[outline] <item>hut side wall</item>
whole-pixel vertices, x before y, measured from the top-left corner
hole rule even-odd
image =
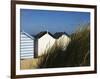
[[[34,57],[34,43],[33,39],[28,36],[24,33],[21,32],[21,35],[20,44],[21,42],[20,47],[20,51],[21,53],[20,52],[21,59],[32,58]]]

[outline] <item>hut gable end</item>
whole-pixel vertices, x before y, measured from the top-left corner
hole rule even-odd
[[[41,32],[35,36],[35,40],[36,38],[35,42],[37,39],[37,44],[36,42],[37,46],[36,44],[37,48],[34,50],[38,52],[34,54],[37,54],[37,56],[40,56],[44,54],[44,52],[45,54],[47,50],[52,47],[55,42],[55,39],[53,35],[49,32],[43,31],[45,32]]]
[[[54,34],[54,35],[56,39],[57,46],[63,50],[64,51],[65,51],[68,45],[71,40],[68,34],[64,32],[58,32]]]

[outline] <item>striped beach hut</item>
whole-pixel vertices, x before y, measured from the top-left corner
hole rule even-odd
[[[34,37],[33,37],[27,33],[23,31],[21,33],[20,46],[20,55],[21,59],[34,58]]]

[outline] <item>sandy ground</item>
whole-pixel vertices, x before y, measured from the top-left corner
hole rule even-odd
[[[33,69],[37,68],[37,66],[38,58],[33,58],[35,59],[27,59],[21,60],[21,61],[20,65],[21,63],[21,69]]]

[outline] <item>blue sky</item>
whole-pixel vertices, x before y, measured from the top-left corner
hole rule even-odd
[[[73,33],[79,26],[79,24],[83,25],[84,24],[90,23],[90,13],[88,12],[77,12],[61,11],[56,11],[46,10],[42,10],[26,9],[21,9],[20,12],[21,30],[23,30],[31,35],[35,35],[40,32],[42,31],[46,31],[47,30],[52,33],[59,32],[67,32],[69,34]]]

